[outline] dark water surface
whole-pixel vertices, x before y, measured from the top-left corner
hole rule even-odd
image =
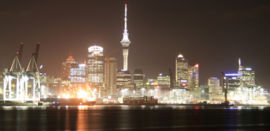
[[[31,130],[36,131],[72,130],[79,130],[83,131],[86,130],[257,130],[270,130],[270,110],[262,107],[256,108],[245,107],[223,108],[212,107],[210,108],[195,106],[179,106],[175,105],[167,106],[126,106],[122,105],[114,106],[106,106],[97,105],[93,106],[65,107],[0,107],[0,131],[27,131]]]

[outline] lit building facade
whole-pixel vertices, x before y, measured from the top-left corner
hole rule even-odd
[[[209,93],[213,93],[219,89],[216,89],[220,87],[220,79],[216,77],[211,77],[208,79],[208,83]]]
[[[145,81],[145,85],[146,89],[153,89],[157,87],[158,85],[157,79],[149,78]]]
[[[220,83],[220,79],[216,77],[210,77],[208,80],[208,89],[209,89],[208,91],[209,95],[209,99],[213,101],[222,101],[224,98],[222,94],[223,92],[222,86],[221,88]]]
[[[251,67],[245,67],[241,65],[241,60],[239,57],[239,66],[238,73],[243,75],[240,77],[241,81],[241,86],[246,87],[250,87],[248,88],[254,87],[256,86],[255,81],[255,71],[253,71]]]
[[[116,78],[117,89],[120,90],[126,88],[130,88],[135,86],[131,86],[132,82],[132,78],[130,72],[128,71],[119,71],[121,72],[117,72],[117,80]]]
[[[73,64],[77,64],[77,63],[73,57],[74,56],[69,56],[62,64],[62,75],[61,76],[62,80],[69,80],[70,72],[70,70]]]
[[[225,74],[224,81],[224,88],[226,88],[228,89],[227,94],[227,98],[230,103],[237,104],[267,104],[267,98],[266,100],[265,90],[259,86],[251,87],[242,86],[242,80],[243,75],[238,73],[234,73],[230,74]]]
[[[84,84],[86,81],[86,64],[73,64],[70,70],[70,76],[69,76],[71,84]]]
[[[188,87],[189,89],[198,88],[199,86],[199,64],[195,64],[194,66],[189,67],[189,72],[188,83]]]
[[[157,76],[157,81],[158,85],[161,89],[168,88],[170,88],[170,76],[169,75],[165,75],[161,73]]]
[[[255,72],[251,69],[253,68],[242,66],[241,64],[241,60],[239,57],[238,64],[239,64],[238,71],[237,73],[228,73],[224,75],[223,79],[223,83],[225,94],[225,99],[226,97],[228,102],[235,104],[267,104],[267,98],[266,100],[265,90],[259,86],[258,87],[255,83]]]
[[[102,89],[103,91],[104,85],[104,61],[103,48],[101,46],[93,45],[95,46],[90,46],[88,49],[87,66],[87,80],[91,88],[95,88],[98,89],[99,97],[101,94]]]
[[[232,91],[235,90],[240,87],[241,83],[240,76],[241,78],[242,74],[234,73],[229,73],[225,74],[223,82],[224,88],[227,88],[228,91]]]
[[[135,88],[138,89],[144,88],[143,87],[144,78],[144,74],[142,70],[143,69],[135,69],[134,73],[133,74],[133,83],[135,84]]]
[[[104,78],[105,82],[105,91],[107,96],[111,96],[115,94],[116,92],[116,83],[117,67],[117,62],[116,58],[112,57],[106,57],[105,60],[105,75],[104,73],[105,80]]]
[[[189,69],[188,66],[188,62],[184,57],[182,54],[178,54],[177,58],[176,59],[176,70],[175,68],[176,73],[175,74],[176,86],[182,88],[186,88],[188,84],[189,73],[188,70]]]

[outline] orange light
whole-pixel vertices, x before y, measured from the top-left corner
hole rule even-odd
[[[87,98],[88,95],[87,92],[83,91],[84,90],[79,90],[77,94],[77,97],[80,98]]]
[[[70,97],[70,95],[68,94],[63,94],[63,98],[69,99]]]

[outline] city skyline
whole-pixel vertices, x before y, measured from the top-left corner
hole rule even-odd
[[[265,61],[269,55],[265,47],[270,40],[262,36],[268,33],[264,30],[270,27],[266,24],[268,20],[262,20],[262,15],[269,14],[269,6],[265,5],[262,7],[259,2],[256,4],[248,4],[240,9],[248,11],[251,9],[251,16],[247,16],[244,11],[234,12],[241,2],[233,8],[231,14],[225,18],[221,19],[218,15],[223,13],[222,9],[215,12],[212,6],[208,11],[206,7],[201,7],[197,9],[187,9],[187,7],[180,8],[177,5],[182,2],[172,1],[172,3],[165,2],[162,4],[151,4],[149,1],[145,2],[138,2],[129,0],[129,32],[131,36],[132,45],[130,50],[129,61],[130,69],[141,68],[147,75],[156,76],[161,72],[166,74],[170,68],[174,68],[176,55],[180,52],[188,59],[191,65],[198,63],[200,64],[200,82],[204,85],[209,77],[221,76],[221,72],[236,72],[237,68],[237,61],[240,56],[244,65],[251,66],[256,72],[256,77],[259,84],[267,88],[270,87],[267,78],[269,62]],[[0,41],[4,48],[1,48],[1,69],[10,65],[12,59],[15,55],[15,51],[20,41],[25,41],[25,46],[30,47],[37,42],[41,42],[41,52],[39,64],[44,65],[46,70],[49,74],[53,74],[61,65],[68,55],[73,55],[76,60],[83,61],[86,57],[88,47],[95,43],[94,41],[100,41],[99,44],[103,46],[105,55],[110,56],[116,56],[121,67],[122,60],[121,55],[121,46],[119,43],[123,29],[123,6],[124,2],[119,0],[114,2],[103,1],[99,2],[88,2],[94,4],[96,12],[91,12],[91,18],[86,18],[86,15],[80,11],[73,13],[67,9],[78,6],[83,6],[82,10],[88,10],[82,3],[75,5],[69,2],[65,5],[59,7],[68,10],[57,12],[53,7],[51,11],[56,11],[56,13],[50,12],[47,14],[42,9],[38,9],[28,5],[30,9],[21,7],[16,10],[6,10],[1,7],[0,17],[2,30],[0,33],[3,37]],[[45,15],[48,18],[55,18],[60,15],[59,23],[54,24],[50,23],[50,19],[44,23],[45,18],[41,18]],[[166,28],[158,26],[160,24],[165,25],[160,20],[173,24],[171,25],[166,25],[171,31],[174,26],[173,32],[166,32]],[[33,15],[39,19],[30,26],[29,20]],[[154,9],[164,9],[163,12],[156,10],[160,16],[150,15]],[[96,7],[107,7],[105,12],[97,13],[100,9]],[[69,19],[69,15],[74,16],[79,20],[64,21]],[[28,59],[31,54],[26,50],[23,57]],[[147,5],[153,7],[151,11],[145,13]],[[207,18],[200,23],[195,22],[203,16]],[[39,22],[43,22],[45,26],[36,28]],[[243,26],[241,23],[247,20],[252,22]],[[191,2],[184,2],[182,3],[193,7]],[[61,5],[61,2],[55,2],[54,7]],[[162,20],[165,15],[170,20]],[[102,24],[97,22],[103,20],[107,22]],[[17,20],[22,20],[20,24],[14,22]],[[208,24],[216,24],[210,28]],[[51,46],[55,46],[55,50],[51,50]],[[76,15],[82,13],[82,18]],[[13,26],[18,27],[14,29],[9,30]],[[231,26],[236,28],[224,29]],[[13,40],[7,35],[14,36]],[[181,9],[188,14],[181,13]],[[195,17],[193,18],[180,20],[184,18]],[[200,8],[204,11],[198,13]],[[215,3],[219,7],[221,3]],[[256,47],[250,47],[253,43]],[[211,23],[210,20],[215,20],[215,22]],[[50,63],[57,63],[51,66]],[[261,22],[266,22],[260,26]],[[81,22],[82,25],[76,25]],[[93,26],[97,28],[92,30]],[[222,28],[224,32],[219,31]],[[45,4],[44,7],[50,6]],[[57,28],[60,24],[64,24]],[[48,25],[48,29],[44,28]],[[216,17],[211,19],[209,17]],[[168,21],[174,19],[175,21]],[[69,26],[75,24],[76,26]],[[218,28],[212,29],[216,26]],[[7,24],[6,22],[12,22]]]

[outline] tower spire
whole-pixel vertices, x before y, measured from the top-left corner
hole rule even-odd
[[[122,45],[124,46],[123,42],[124,43],[127,44],[128,47],[130,43],[131,43],[128,37],[128,33],[127,22],[128,18],[127,20],[127,5],[129,4],[125,3],[124,6],[125,6],[124,19],[124,26],[123,37],[121,41]]]
[[[128,33],[127,28],[127,3],[125,3],[125,13],[124,24],[125,22],[124,29],[124,33]]]
[[[121,70],[126,71],[128,71],[128,48],[131,42],[128,37],[127,21],[127,3],[125,3],[124,6],[125,6],[124,19],[124,26],[123,37],[121,41],[120,42],[123,48],[122,47],[123,53],[123,69]]]

